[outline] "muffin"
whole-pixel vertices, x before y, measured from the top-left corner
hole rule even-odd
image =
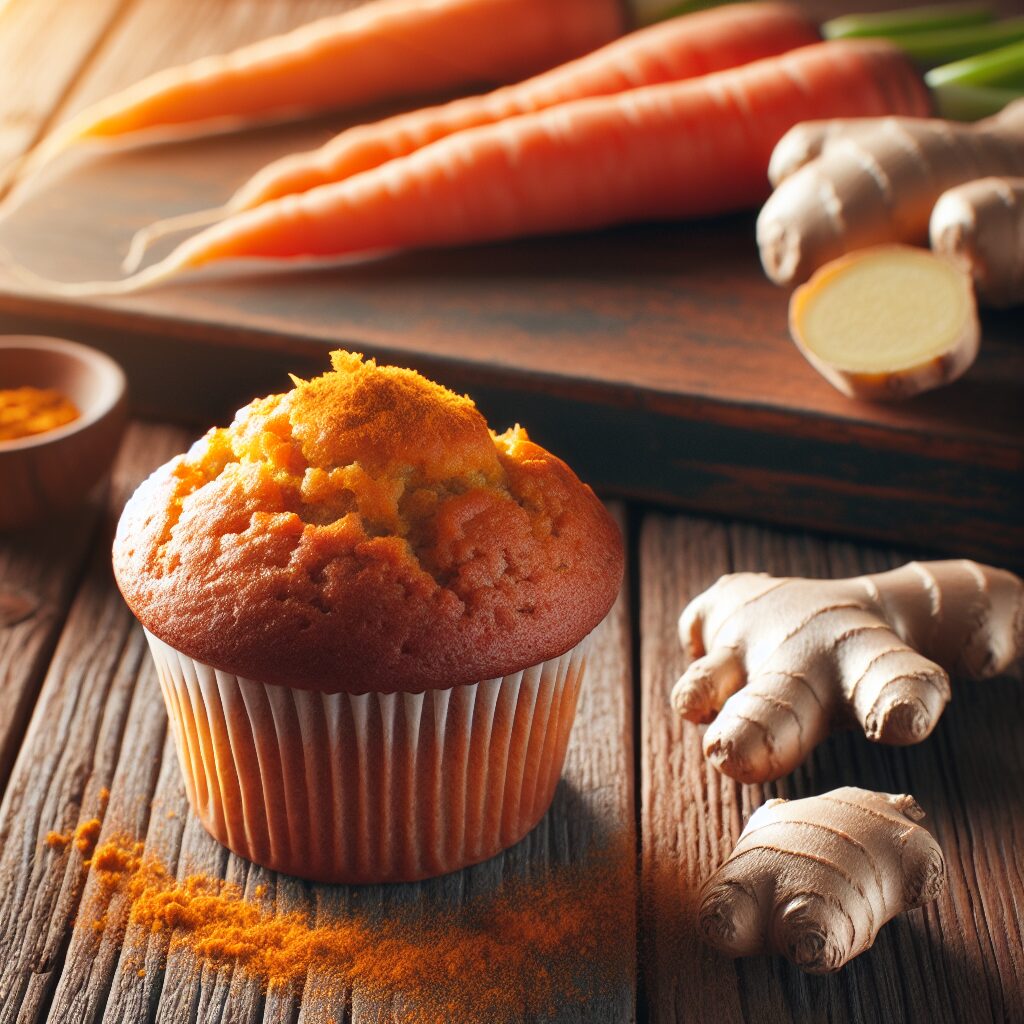
[[[588,637],[612,607],[622,579],[623,555],[619,532],[600,502],[563,462],[531,441],[519,426],[499,435],[492,432],[472,402],[408,370],[335,351],[331,372],[245,406],[228,428],[216,428],[145,481],[125,506],[113,546],[117,584],[148,637],[170,718],[190,803],[208,831],[235,852],[267,867],[312,879],[339,882],[410,880],[441,874],[487,858],[522,838],[547,810],[559,778],[586,666]]]

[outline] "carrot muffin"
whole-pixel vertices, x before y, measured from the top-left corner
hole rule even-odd
[[[228,428],[217,428],[143,482],[124,510],[114,543],[114,571],[125,599],[146,630],[170,716],[190,801],[209,832],[235,852],[274,869],[330,882],[409,880],[444,873],[491,856],[521,838],[547,810],[561,770],[586,662],[587,637],[615,602],[624,561],[617,528],[593,493],[559,459],[531,442],[520,427],[495,435],[472,403],[415,373],[336,351],[332,372],[246,406]]]

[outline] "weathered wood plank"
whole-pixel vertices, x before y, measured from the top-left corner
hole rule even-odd
[[[164,738],[157,779],[154,786],[146,773],[140,771],[133,780],[115,781],[101,839],[119,831],[134,835],[144,835],[147,849],[170,865],[176,862],[187,820],[172,736],[167,728],[166,716],[161,717],[159,693],[154,670],[147,660],[138,685],[141,701],[126,729],[126,737],[136,733],[163,734]],[[126,941],[112,943],[115,948],[104,952],[102,966],[103,978],[90,978],[90,985],[106,998],[102,1021],[151,1022],[162,988],[169,935],[162,943],[153,938],[140,957],[133,931],[129,927]],[[63,989],[75,985],[75,976],[87,970],[82,964],[91,957],[89,946],[73,935],[54,1007],[61,1007]],[[121,810],[124,790],[139,792],[146,805],[147,815],[133,820],[123,815]],[[156,794],[170,792],[181,799],[173,806]],[[95,1015],[83,1018],[91,1021],[101,1019]],[[87,888],[86,899],[93,892]]]
[[[121,757],[124,728],[135,689],[134,682],[144,654],[141,638],[111,579],[108,534],[94,545],[90,567],[76,595],[41,690],[34,713],[0,808],[0,943],[0,1021],[37,1020],[45,1010],[58,977],[69,932],[83,888],[82,852],[72,844],[61,852],[44,846],[48,831],[65,832],[104,812],[105,790],[111,786]],[[184,442],[179,431],[137,427],[130,434],[114,471],[110,508],[116,512],[141,477]],[[137,751],[127,751],[126,756],[142,764]]]
[[[1012,850],[1024,827],[1020,794],[1024,780],[1024,746],[1020,734],[1024,697],[1019,685],[1007,680],[955,687],[955,699],[933,736],[921,745],[902,749],[875,746],[853,732],[832,737],[793,775],[766,786],[741,786],[717,774],[702,759],[699,728],[676,720],[668,704],[669,689],[685,666],[675,623],[684,604],[726,570],[757,569],[779,574],[850,575],[887,568],[904,560],[899,554],[750,527],[730,526],[687,517],[649,516],[644,520],[640,552],[642,743],[643,928],[652,1021],[872,1020],[907,1021],[1016,1020],[1024,1014],[1021,986],[1024,877]],[[847,784],[914,795],[928,812],[928,822],[944,849],[949,870],[947,890],[935,905],[901,916],[884,928],[873,949],[830,978],[810,979],[775,957],[730,961],[700,944],[694,921],[698,886],[727,855],[751,811],[769,796],[799,797]]]
[[[301,1003],[287,993],[267,992],[239,973],[198,971],[186,950],[168,951],[170,936],[142,936],[130,929],[125,943],[113,928],[96,935],[87,925],[98,883],[82,869],[83,853],[72,845],[65,851],[49,850],[43,842],[49,829],[65,832],[95,815],[103,820],[99,842],[116,834],[145,835],[146,848],[182,875],[197,870],[237,882],[251,897],[257,885],[266,885],[278,908],[332,917],[351,905],[385,911],[417,900],[444,909],[473,894],[490,890],[503,880],[578,861],[616,835],[633,848],[632,717],[628,607],[624,596],[599,634],[563,778],[552,811],[529,837],[506,854],[454,876],[409,886],[349,888],[312,885],[274,874],[231,855],[207,835],[189,811],[159,692],[142,637],[109,578],[109,542],[97,544],[93,560],[72,607],[0,815],[0,913],[8,923],[0,937],[0,1020],[80,1022],[104,1021],[319,1021],[329,1011],[337,1021],[401,1020],[400,1007],[375,1007],[360,993],[324,996],[311,978]],[[178,431],[134,428],[115,473],[111,508],[117,509],[138,478],[186,441]],[[587,1019],[628,1023],[635,1018],[635,935],[630,933],[609,938],[620,945],[624,983]],[[71,923],[84,906],[85,926],[72,931]],[[632,909],[636,892],[624,891],[621,898]],[[569,1007],[563,1020],[579,1020],[579,1009]],[[120,913],[117,902],[107,912],[112,921]]]
[[[92,0],[88,3],[68,3],[64,0],[8,0],[0,9],[0,188],[6,176],[4,171],[35,142],[50,122],[55,110],[94,51],[99,47],[127,0]]]
[[[50,657],[65,616],[70,599],[88,553],[88,544],[95,530],[102,497],[96,494],[87,504],[54,522],[28,530],[0,535],[0,687],[4,696],[0,704],[0,790],[1,794],[22,739]]]
[[[161,765],[159,754],[167,734],[166,720],[151,712],[159,691],[154,672],[138,632],[132,632],[133,657],[121,665],[128,676],[119,686],[129,688],[130,698],[117,767],[109,786],[110,792],[105,808],[101,805],[103,828],[100,841],[115,833],[144,835],[150,819],[152,794]],[[98,1020],[115,977],[114,970],[119,961],[121,946],[118,935],[112,930],[95,933],[86,927],[72,933],[49,1013],[49,1019],[66,1023]],[[85,879],[80,909],[100,904],[95,876],[89,873]],[[116,902],[109,912],[116,916],[120,908]],[[133,771],[124,770],[123,764],[133,765]]]
[[[81,571],[103,496],[95,495],[92,501],[59,522],[0,537],[0,679],[5,697],[0,704],[0,792],[3,791],[75,583]],[[4,190],[7,169],[40,137],[58,106],[125,6],[126,0],[97,0],[93,3],[69,5],[58,0],[12,0],[0,6],[0,196]],[[44,46],[47,59],[39,59]]]
[[[303,911],[319,922],[337,920],[354,908],[383,914],[420,903],[426,913],[451,909],[475,895],[495,890],[504,879],[533,877],[556,865],[577,864],[615,840],[634,847],[631,657],[628,602],[624,593],[597,637],[561,783],[552,808],[535,830],[514,848],[485,863],[442,878],[406,885],[352,887],[317,885],[269,872],[228,853],[206,834],[188,809],[176,762],[168,740],[153,803],[145,846],[182,875],[196,869],[234,881],[251,897],[257,885],[263,885],[276,910]],[[198,970],[185,949],[167,949],[168,937],[145,936],[130,928],[124,948],[134,951],[114,969],[108,961],[97,989],[111,992],[102,1017],[105,1022],[143,1021],[155,1018],[158,1024],[175,1024],[197,1008],[202,1022],[297,1022],[317,1024],[331,1015],[336,1022],[401,1024],[401,998],[383,1006],[360,991],[345,993],[315,977],[308,978],[301,1000],[281,992],[264,993],[240,972]],[[595,1007],[567,1006],[557,1021],[627,1024],[635,1019],[635,928],[607,939],[614,947],[622,982]],[[90,943],[74,934],[64,973],[87,971]],[[121,793],[115,782],[103,835],[119,830]],[[163,719],[164,711],[151,692],[148,705],[139,708],[148,717]],[[637,893],[627,890],[620,894],[629,919]],[[84,1015],[59,1019],[84,1022],[95,1018]],[[58,994],[75,986],[63,978]],[[122,765],[118,775],[134,771],[130,763]],[[144,963],[145,975],[138,975],[137,963]]]

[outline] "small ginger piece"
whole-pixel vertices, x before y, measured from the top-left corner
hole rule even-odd
[[[960,184],[989,175],[1024,175],[1024,99],[1019,99],[994,116],[973,124],[936,119],[893,117],[799,123],[781,138],[771,158],[769,173],[775,190],[760,212],[757,223],[757,238],[764,271],[778,285],[803,282],[818,268],[850,251],[886,243],[925,243],[933,206],[943,192]]]
[[[1012,573],[965,560],[911,563],[887,572],[839,580],[783,578],[748,572],[726,575],[688,604],[680,619],[680,636],[694,659],[672,691],[672,707],[690,722],[710,723],[702,742],[705,755],[719,771],[743,782],[756,783],[780,777],[796,768],[835,726],[857,723],[870,740],[897,745],[915,744],[930,734],[950,698],[949,673],[975,681],[1003,673],[1024,651],[1024,582]]]
[[[1012,178],[987,177],[970,182],[943,193],[933,209],[930,224],[930,237],[933,250],[950,260],[972,277],[979,300],[991,306],[1009,306],[1024,302],[1024,177]]]
[[[778,952],[807,973],[832,973],[871,946],[881,927],[896,915],[934,900],[944,886],[945,866],[940,848],[928,831],[915,823],[925,815],[912,797],[873,792],[845,786],[822,795],[798,800],[770,799],[751,816],[728,860],[705,882],[700,895],[699,926],[705,941],[733,957]]]
[[[836,140],[850,137],[866,128],[870,131],[873,126],[877,127],[881,119],[847,118],[799,122],[785,133],[774,148],[769,161],[768,177],[773,190],[787,178],[802,167],[819,157],[826,148],[834,144]]]
[[[926,250],[896,245],[860,250],[827,264],[793,294],[790,305],[790,332],[798,348],[815,369],[838,390],[851,397],[873,400],[906,398],[953,381],[967,371],[978,355],[980,328],[970,278],[948,262]]]

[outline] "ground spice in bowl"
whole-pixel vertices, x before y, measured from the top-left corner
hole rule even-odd
[[[11,389],[0,389],[0,441],[14,440],[47,432],[79,418],[80,412],[73,402],[56,389],[25,386]]]
[[[199,969],[240,970],[266,987],[300,992],[309,978],[320,1000],[341,1002],[352,992],[402,1005],[401,1018],[411,1024],[443,1021],[501,1023],[528,1015],[546,1017],[568,1004],[583,1006],[609,993],[630,961],[618,939],[633,948],[632,852],[622,843],[579,865],[553,867],[538,877],[510,881],[453,909],[414,903],[387,916],[362,909],[318,923],[305,913],[283,912],[261,897],[246,898],[237,886],[200,873],[179,880],[137,841],[118,836],[95,847],[88,864],[98,882],[76,925],[98,932],[120,928],[129,947],[126,962],[132,971],[143,961],[149,936],[167,935],[171,953],[185,952]]]

